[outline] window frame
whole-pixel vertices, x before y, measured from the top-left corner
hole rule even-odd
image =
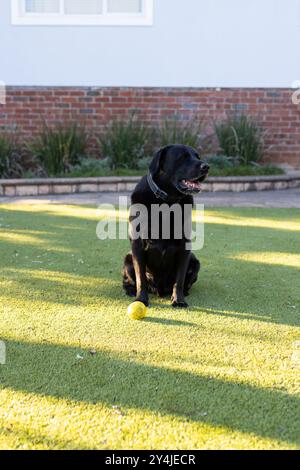
[[[11,0],[11,11],[12,25],[45,26],[128,26],[153,26],[153,4],[154,0],[142,0],[142,13],[109,13],[107,10],[107,0],[103,0],[104,4],[103,15],[76,14],[72,15],[65,15],[62,10],[63,0],[60,0],[60,13],[46,13],[42,14],[38,13],[24,13],[25,0]]]

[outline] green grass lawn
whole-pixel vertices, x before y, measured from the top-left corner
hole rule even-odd
[[[190,310],[172,310],[169,300],[152,298],[146,321],[134,322],[127,317],[126,310],[130,300],[122,293],[120,273],[123,256],[129,249],[127,241],[98,241],[95,232],[99,214],[95,208],[51,205],[2,205],[0,211],[1,295],[0,339],[6,341],[7,363],[0,366],[0,448],[5,449],[239,449],[300,449],[300,353],[298,349],[300,337],[300,210],[218,209],[206,211],[205,248],[198,254],[202,262],[201,277],[188,298]]]

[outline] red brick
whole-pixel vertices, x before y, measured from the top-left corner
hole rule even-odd
[[[230,89],[202,88],[136,88],[98,87],[85,88],[75,87],[35,88],[7,87],[7,105],[0,105],[1,124],[8,128],[17,124],[20,133],[27,138],[38,132],[45,118],[51,125],[58,123],[84,122],[91,135],[91,147],[95,141],[93,135],[103,131],[105,125],[112,119],[127,118],[134,110],[147,125],[157,127],[166,119],[172,120],[175,115],[187,121],[195,116],[203,118],[206,132],[212,133],[211,123],[215,120],[222,119],[228,114],[247,113],[262,123],[262,128],[267,131],[266,144],[266,157],[268,161],[289,163],[300,168],[300,106],[293,105],[291,100],[293,89],[244,89],[234,88]],[[273,149],[267,149],[271,144]]]

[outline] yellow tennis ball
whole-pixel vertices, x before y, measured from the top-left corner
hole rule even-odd
[[[130,318],[135,320],[139,320],[143,319],[146,315],[147,311],[147,307],[141,302],[137,301],[129,305],[127,312]]]

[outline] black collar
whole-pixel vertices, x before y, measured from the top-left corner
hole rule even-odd
[[[147,176],[147,181],[151,190],[158,199],[163,199],[161,200],[167,201],[169,197],[167,193],[161,190],[154,181],[152,176],[149,172]]]

